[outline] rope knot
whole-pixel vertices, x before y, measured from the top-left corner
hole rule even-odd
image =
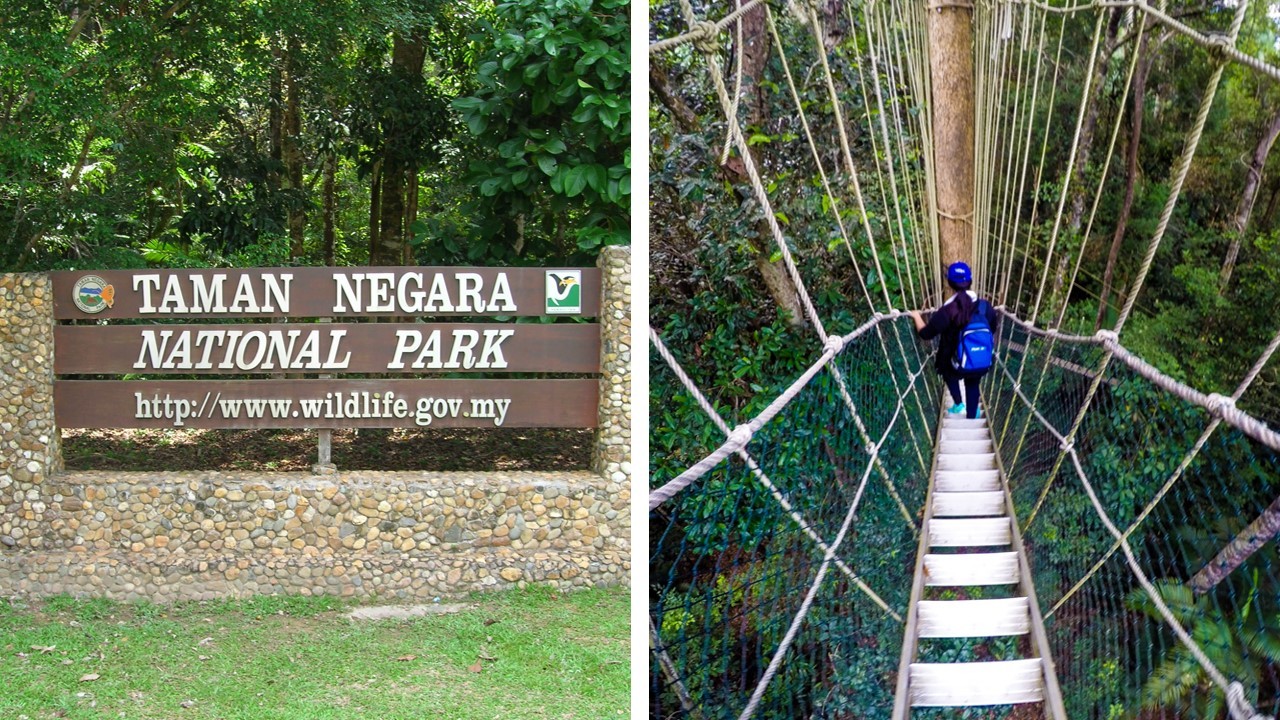
[[[1233,43],[1231,39],[1228,35],[1219,33],[1212,33],[1207,35],[1207,42],[1206,49],[1208,53],[1214,60],[1224,63],[1228,60],[1228,51],[1233,48]]]
[[[754,430],[748,422],[737,426],[729,433],[726,445],[729,449],[731,453],[742,449],[749,443],[754,434]]]
[[[1072,452],[1074,448],[1074,440],[1064,439],[1060,441],[1060,447],[1063,453],[1067,454]]]
[[[1245,697],[1244,689],[1241,683],[1237,681],[1229,684],[1226,695],[1228,701],[1229,713],[1233,720],[1275,720],[1257,712]]]
[[[718,37],[720,33],[720,29],[716,23],[708,20],[702,20],[695,22],[688,34],[695,47],[702,52],[713,53],[719,50]]]
[[[1235,399],[1229,396],[1224,396],[1217,393],[1210,393],[1208,396],[1208,403],[1210,412],[1217,417],[1221,417],[1227,409],[1235,409]]]
[[[841,336],[837,335],[830,335],[823,344],[824,352],[829,352],[834,356],[839,354],[843,349],[845,342]]]
[[[1115,331],[1108,329],[1100,329],[1095,334],[1095,338],[1097,338],[1101,344],[1105,345],[1113,343],[1118,343],[1118,335]]]

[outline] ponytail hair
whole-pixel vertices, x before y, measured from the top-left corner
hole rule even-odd
[[[957,293],[953,302],[956,307],[956,324],[963,325],[967,323],[973,314],[976,302],[970,296],[968,292],[971,286],[972,282],[958,283],[948,280],[948,286]]]

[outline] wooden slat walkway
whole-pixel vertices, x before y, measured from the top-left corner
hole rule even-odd
[[[938,447],[924,515],[923,529],[906,626],[894,714],[895,720],[908,718],[913,707],[964,707],[1042,702],[1045,718],[1066,719],[1021,541],[1011,509],[1006,483],[1002,482],[998,456],[985,419],[944,417],[939,430]],[[921,641],[933,638],[987,638],[1006,636],[1030,636],[1033,656],[1012,660],[959,663],[917,662]],[[1015,597],[996,599],[923,600],[925,588],[970,588],[969,594],[981,594],[977,588],[1002,585],[1014,588]]]

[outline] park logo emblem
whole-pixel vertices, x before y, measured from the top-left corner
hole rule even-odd
[[[581,314],[582,310],[581,295],[581,270],[548,270],[546,276],[545,313],[550,314]]]
[[[95,314],[114,305],[114,287],[106,282],[103,278],[95,275],[86,275],[78,280],[73,287],[73,301],[77,308],[86,313]]]

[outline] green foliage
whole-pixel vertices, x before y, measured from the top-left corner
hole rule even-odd
[[[479,194],[474,203],[488,218],[479,228],[481,244],[507,244],[516,236],[511,253],[519,254],[525,245],[537,257],[571,239],[578,257],[592,257],[602,245],[625,243],[629,235],[629,23],[628,4],[622,0],[515,0],[497,5],[496,19],[486,24],[484,34],[475,38],[489,47],[479,60],[476,93],[452,102],[474,138],[475,154],[469,169]],[[491,246],[488,253],[503,252]]]
[[[1225,611],[1214,604],[1212,595],[1197,596],[1188,586],[1176,581],[1164,580],[1156,583],[1157,594],[1209,660],[1227,677],[1244,685],[1246,699],[1257,702],[1263,668],[1280,662],[1280,616],[1274,595],[1255,587],[1260,575],[1254,573],[1255,592],[1239,615]],[[1206,718],[1218,717],[1226,707],[1226,699],[1185,645],[1175,641],[1143,687],[1143,705],[1147,707],[1164,707]],[[1150,595],[1139,588],[1131,592],[1126,599],[1127,605],[1153,619],[1164,622]],[[1248,615],[1254,615],[1255,621],[1248,622]]]

